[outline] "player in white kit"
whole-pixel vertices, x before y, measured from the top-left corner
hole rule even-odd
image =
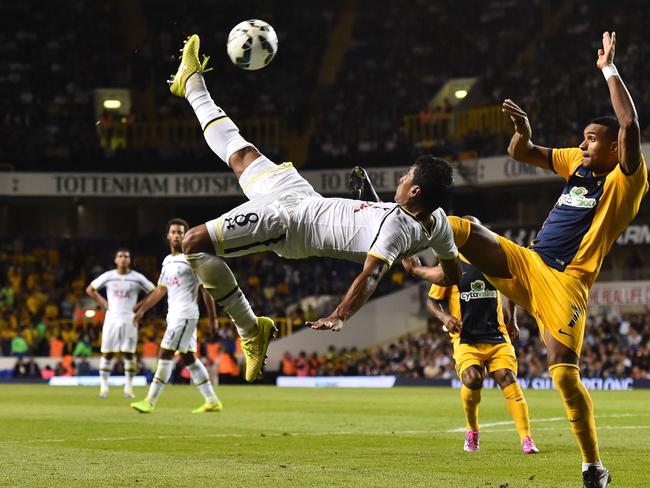
[[[146,311],[153,307],[167,294],[168,300],[167,327],[161,343],[157,368],[147,396],[144,400],[131,403],[131,407],[142,413],[151,413],[165,385],[169,382],[174,368],[173,361],[174,353],[179,352],[183,362],[188,368],[193,382],[205,399],[203,405],[193,411],[193,413],[217,412],[222,410],[222,405],[215,393],[205,366],[195,355],[197,348],[197,327],[200,314],[197,301],[200,288],[208,313],[209,326],[215,331],[215,306],[212,297],[200,287],[200,282],[198,278],[189,265],[182,251],[182,240],[189,226],[185,220],[176,218],[169,221],[167,225],[167,238],[170,248],[170,254],[164,258],[157,288],[142,301],[136,313],[136,321],[140,320]]]
[[[372,203],[339,198],[324,198],[288,163],[277,165],[259,153],[255,147],[241,136],[237,127],[213,101],[202,77],[207,61],[199,62],[199,37],[193,34],[183,47],[179,69],[171,81],[170,92],[188,100],[198,118],[209,146],[234,172],[244,193],[249,201],[213,220],[189,230],[183,241],[183,248],[188,260],[206,289],[231,317],[242,339],[241,343],[246,359],[246,380],[253,381],[260,375],[270,339],[276,327],[268,317],[256,317],[223,258],[270,250],[285,258],[301,258],[309,256],[329,256],[364,264],[363,269],[333,313],[310,324],[313,329],[340,330],[344,324],[371,296],[382,276],[394,262],[431,248],[441,260],[444,272],[438,283],[446,287],[460,280],[458,252],[442,206],[447,204],[453,184],[453,170],[446,161],[430,156],[419,157],[401,179],[396,190],[395,203]]]
[[[128,398],[135,398],[132,386],[132,380],[135,373],[135,366],[134,355],[137,346],[138,326],[134,319],[134,310],[137,304],[138,296],[141,292],[150,293],[156,286],[141,274],[130,269],[131,263],[130,252],[124,248],[119,248],[116,253],[114,261],[116,268],[104,273],[91,282],[86,289],[86,293],[101,306],[107,310],[102,330],[100,369],[100,398],[107,398],[109,392],[108,379],[110,375],[112,359],[117,352],[124,357],[125,382],[124,389],[124,396]],[[106,287],[106,300],[98,291]]]

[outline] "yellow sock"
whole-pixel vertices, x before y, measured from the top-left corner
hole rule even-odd
[[[448,216],[448,221],[452,230],[453,235],[455,243],[458,248],[462,247],[467,241],[471,232],[471,224],[468,220],[455,216]]]
[[[467,430],[479,431],[478,418],[479,405],[481,400],[481,389],[473,390],[463,385],[461,387],[461,397],[463,401],[463,405],[466,418],[466,426]]]
[[[530,424],[528,406],[522,391],[518,383],[516,382],[507,386],[502,390],[507,402],[508,409],[512,416],[515,423],[516,428],[521,439],[527,436],[530,436]]]
[[[559,391],[573,431],[578,441],[584,463],[594,463],[600,459],[593,407],[593,403],[590,395],[580,378],[579,369],[577,365],[560,363],[548,367],[556,387]]]

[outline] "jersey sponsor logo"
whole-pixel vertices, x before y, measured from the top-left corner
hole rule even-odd
[[[569,193],[561,195],[557,203],[558,207],[563,205],[576,208],[593,208],[597,203],[596,198],[589,198],[585,196],[588,192],[585,187],[579,187],[573,186],[569,192]]]
[[[485,281],[481,280],[476,280],[471,283],[470,287],[471,291],[467,292],[463,292],[460,294],[461,300],[468,302],[475,299],[497,298],[497,291],[495,290],[486,289]]]
[[[180,285],[180,281],[178,277],[170,277],[167,282],[167,285],[170,286],[178,286]]]
[[[129,291],[123,290],[115,290],[112,292],[112,296],[114,297],[123,299],[124,298],[129,298]]]

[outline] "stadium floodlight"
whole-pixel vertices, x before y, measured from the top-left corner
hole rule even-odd
[[[464,89],[459,89],[454,92],[454,94],[455,98],[460,99],[462,99],[466,97],[468,93],[468,91]]]
[[[120,100],[114,99],[107,99],[103,101],[103,107],[106,109],[112,110],[116,110],[120,108],[122,106],[122,102]]]

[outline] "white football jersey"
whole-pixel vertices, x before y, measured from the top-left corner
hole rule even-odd
[[[342,198],[323,198],[317,195],[304,197],[287,195],[279,199],[280,206],[285,208],[289,216],[289,227],[284,248],[278,253],[286,257],[297,258],[312,256],[325,256],[363,263],[369,254],[382,259],[390,266],[397,260],[412,256],[431,248],[439,258],[448,259],[457,256],[458,252],[445,212],[440,207],[432,213],[433,223],[431,233],[411,214],[398,204],[381,202],[367,202]]]
[[[156,286],[141,274],[135,271],[130,271],[124,275],[119,273],[114,269],[104,273],[91,282],[91,286],[97,291],[105,287],[108,304],[108,308],[107,313],[115,315],[134,315],[133,310],[137,302],[140,291],[147,293],[151,292]]]
[[[167,287],[168,305],[167,320],[180,319],[194,319],[199,318],[199,310],[197,299],[200,283],[199,279],[188,263],[184,254],[179,254],[175,255],[169,254],[163,261],[162,268],[158,285]]]

